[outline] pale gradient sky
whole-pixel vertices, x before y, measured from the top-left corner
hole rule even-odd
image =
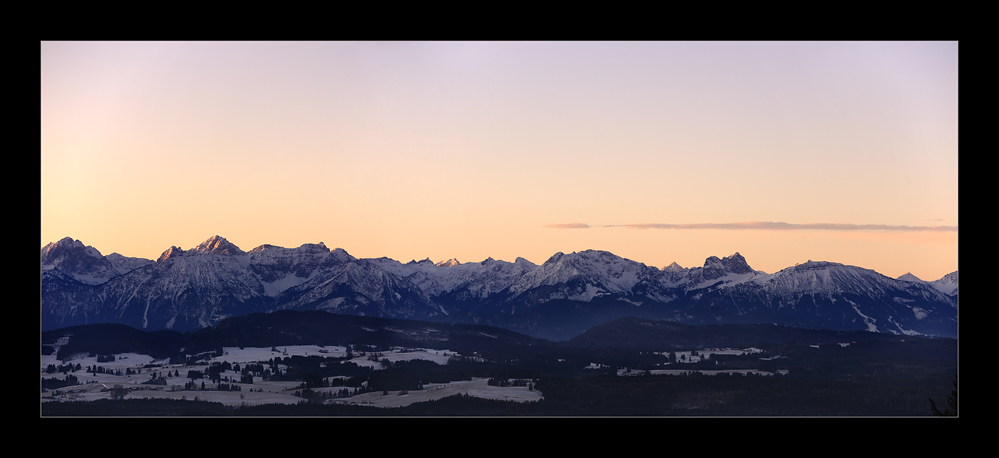
[[[909,272],[930,281],[958,269],[958,43],[951,42],[41,42],[40,245],[71,236],[103,252],[154,259],[171,246],[189,249],[217,233],[245,250],[267,243],[287,247],[321,241],[357,256],[478,262],[488,257],[510,261],[520,256],[539,264],[555,253],[599,249],[660,268],[674,261],[687,268],[703,265],[705,257],[741,253],[753,268],[771,273],[810,258],[860,266],[894,277]],[[783,222],[787,227],[729,225],[747,222]],[[588,228],[550,227],[575,223]],[[952,230],[917,230],[942,225]]]

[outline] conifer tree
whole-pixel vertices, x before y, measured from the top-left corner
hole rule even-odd
[[[932,398],[929,401],[931,405],[931,411],[934,416],[957,416],[957,375],[955,375],[953,383],[953,389],[947,399],[948,408],[946,408],[941,412],[937,407]]]

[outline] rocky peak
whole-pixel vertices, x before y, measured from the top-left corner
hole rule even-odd
[[[729,274],[744,274],[753,273],[754,271],[737,251],[735,254],[721,259],[715,256],[708,257],[705,262],[700,274],[703,280],[712,280],[723,277]]]
[[[221,236],[215,235],[197,246],[194,251],[198,253],[221,255],[241,255],[245,254],[242,250]]]
[[[163,252],[157,260],[157,262],[163,261],[167,259],[183,256],[187,253],[184,250],[176,246],[171,246],[170,248]]]
[[[56,268],[77,280],[91,285],[103,283],[119,274],[113,265],[95,248],[85,245],[81,241],[66,237],[57,242],[48,244],[40,251],[40,267],[44,270]]]
[[[250,250],[249,253],[258,253],[263,252],[267,250],[277,249],[281,248],[274,245],[268,244],[264,244]]]
[[[353,261],[357,261],[354,257],[341,248],[336,248],[330,252],[330,259],[338,263],[344,263]]]
[[[436,266],[441,267],[451,267],[459,265],[461,263],[454,258],[453,258],[446,261],[442,261],[436,264]]]
[[[114,268],[118,274],[124,274],[136,269],[154,263],[150,260],[141,258],[127,257],[117,253],[112,253],[104,257]]]
[[[958,282],[958,271],[955,271],[951,273],[946,275],[939,280],[940,282],[947,283],[957,284]]]
[[[328,253],[331,251],[324,243],[320,242],[316,244],[310,243],[302,244],[298,249],[289,249],[270,244],[266,244],[256,247],[249,251],[250,254],[260,253],[268,251],[273,251],[280,252],[284,250],[289,250],[304,253]]]
[[[49,252],[55,250],[59,248],[66,249],[77,247],[81,248],[85,246],[81,241],[73,239],[69,237],[65,237],[56,242],[52,242],[48,243],[44,248],[43,246],[42,252]]]
[[[533,267],[537,265],[528,260],[522,257],[517,257],[514,262],[516,264],[525,265]]]
[[[906,272],[908,273],[902,275],[897,278],[897,280],[906,281],[917,282],[921,282],[923,281],[910,272]]]
[[[956,296],[958,293],[958,271],[956,271],[946,275],[940,279],[930,283],[933,287],[945,294],[951,296]]]
[[[65,237],[57,242],[50,243],[42,248],[40,260],[42,265],[52,264],[68,257],[81,257],[101,258],[103,257],[97,249],[84,245],[81,241],[73,239],[69,237]]]
[[[551,264],[559,262],[565,255],[561,252],[558,252],[554,254],[546,261],[546,264]]]
[[[751,273],[754,271],[748,264],[744,257],[737,252],[732,255],[722,259],[721,262],[727,272],[740,274]]]
[[[675,262],[674,262],[669,265],[663,268],[662,270],[666,272],[682,272],[687,270],[689,269],[684,268],[677,263]]]

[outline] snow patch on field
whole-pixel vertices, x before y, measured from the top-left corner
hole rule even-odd
[[[238,384],[242,391],[184,390],[184,385],[190,381],[187,377],[188,371],[205,371],[212,362],[228,362],[232,364],[265,363],[274,358],[301,356],[344,357],[348,348],[340,346],[297,345],[269,348],[239,347],[224,347],[222,355],[195,365],[171,364],[166,360],[157,360],[147,355],[132,353],[117,354],[114,361],[97,363],[97,356],[80,355],[68,361],[58,361],[54,355],[41,355],[41,377],[47,379],[64,379],[66,375],[58,372],[46,374],[47,365],[79,364],[82,369],[69,373],[78,379],[80,384],[59,389],[59,396],[54,396],[54,391],[41,392],[42,402],[52,402],[56,400],[87,401],[110,398],[109,389],[117,385],[130,389],[126,399],[145,398],[160,398],[217,402],[227,405],[297,404],[304,399],[291,394],[301,389],[300,381],[267,381],[255,376],[252,384]],[[455,394],[465,394],[480,398],[526,402],[541,400],[541,392],[523,387],[501,387],[488,385],[485,378],[476,378],[470,381],[456,381],[445,384],[426,384],[423,390],[410,390],[407,394],[375,392],[337,399],[330,402],[368,405],[375,407],[401,407],[412,403],[438,399]],[[380,369],[382,358],[393,362],[420,359],[443,365],[457,352],[448,350],[394,348],[387,352],[358,352],[350,361],[360,366]],[[161,375],[178,373],[167,378],[168,385],[145,385],[154,372]],[[107,373],[87,373],[87,366],[102,366]],[[225,371],[221,376],[239,380],[239,372]],[[315,391],[337,391],[344,387],[316,388]],[[124,372],[131,371],[133,375],[113,375],[118,371]],[[212,385],[207,379],[195,381]],[[147,364],[159,366],[146,368]],[[377,361],[370,359],[374,354]]]

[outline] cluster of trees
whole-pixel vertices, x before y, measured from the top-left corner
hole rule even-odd
[[[113,385],[115,386],[108,390],[112,400],[123,400],[125,396],[129,393],[129,389],[120,385]]]
[[[41,380],[42,390],[53,390],[79,384],[78,378],[71,374],[66,374],[63,380],[54,377],[47,379],[43,377]]]
[[[356,395],[364,391],[358,388],[351,390],[347,388],[343,388],[339,390],[314,390],[310,388],[304,388],[299,391],[295,391],[292,395],[303,398],[306,401],[312,403],[322,403],[323,401],[335,399],[351,397]]]
[[[151,379],[168,378],[175,376],[175,375],[179,377],[179,372],[175,370],[174,374],[169,371],[162,373],[158,371],[153,371],[149,373]]]
[[[66,364],[61,364],[57,366],[53,364],[48,364],[45,373],[50,374],[57,372],[65,374],[68,372],[72,372],[76,371],[81,370],[81,366],[78,362],[77,364],[68,363]]]
[[[125,376],[137,374],[140,372],[137,368],[135,372],[130,368],[126,368],[126,371],[121,371],[121,369],[106,369],[102,366],[95,365],[87,367],[87,372],[93,374],[93,375],[102,374],[120,376]]]
[[[194,380],[187,382],[184,386],[184,390],[193,391],[242,391],[241,386],[237,384],[219,383],[214,386],[207,385],[203,380],[199,386]]]
[[[238,363],[234,365],[226,361],[220,362],[212,362],[204,371],[189,369],[186,377],[195,380],[206,378],[211,382],[216,384],[227,383],[236,383],[237,379],[222,374],[227,371],[239,372],[238,383],[249,384],[253,383],[254,374],[262,375],[266,377],[269,373],[269,369],[264,369],[261,364],[251,364],[241,367]]]
[[[216,390],[221,391],[242,391],[240,385],[236,384],[220,383],[216,386]]]
[[[341,377],[353,377],[372,373],[372,368],[359,366],[343,357],[322,357],[317,355],[307,356],[296,356],[272,359],[267,362],[267,366],[261,375],[266,380],[278,380],[301,381],[308,377],[315,377],[316,373],[320,378]]]
[[[178,355],[176,359],[183,360],[178,363],[189,365],[193,365],[198,364],[199,361],[207,361],[224,355],[224,348],[218,345],[213,351],[208,351],[202,352],[192,355]],[[171,362],[174,363],[174,358],[171,358]]]
[[[487,380],[487,384],[491,386],[506,387],[510,386],[519,387],[526,387],[533,392],[534,387],[534,383],[532,380],[522,379],[514,379],[500,378],[492,377]]]
[[[241,367],[237,364],[233,370],[239,372],[243,376],[247,375],[256,376],[263,376],[265,369],[263,364],[257,363],[250,363]]]
[[[446,365],[424,360],[388,362],[377,345],[355,346],[347,353],[370,352],[369,359],[383,363],[381,371],[355,365],[344,357],[280,355],[261,363],[231,364],[222,360],[188,372],[187,390],[237,390],[257,377],[273,380],[293,380],[300,384],[294,394],[304,400],[300,411],[288,411],[295,406],[266,406],[257,410],[237,408],[234,415],[271,410],[289,415],[352,413],[358,415],[454,414],[459,415],[517,414],[532,415],[754,415],[869,415],[890,416],[928,415],[956,413],[956,387],[947,407],[938,403],[949,388],[954,369],[956,349],[943,340],[855,342],[847,346],[821,344],[821,348],[798,343],[759,345],[766,353],[734,355],[713,354],[706,362],[699,354],[660,349],[551,347],[501,348],[467,357],[453,356]],[[544,401],[528,404],[453,397],[396,410],[361,411],[345,406],[321,405],[321,401],[369,392],[408,391],[423,389],[424,384],[468,380],[474,377],[487,377],[491,386],[523,386],[544,393]],[[678,361],[693,372],[686,376],[616,377],[618,366],[644,372]],[[695,371],[708,368],[722,370],[755,369],[772,371],[787,369],[790,374],[781,377],[705,376]],[[80,370],[79,365],[67,364],[45,368],[49,372]],[[150,381],[172,376],[150,367]],[[221,356],[221,347],[198,357]],[[42,381],[47,384],[66,383],[60,380]],[[96,373],[99,366],[86,368]]]

